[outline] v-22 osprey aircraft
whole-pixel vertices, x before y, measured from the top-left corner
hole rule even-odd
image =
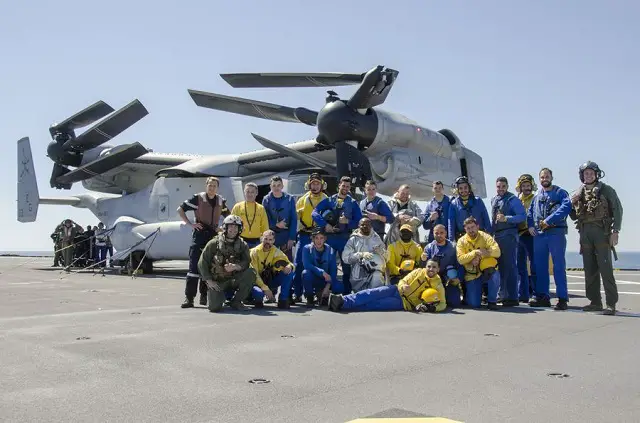
[[[253,100],[194,90],[187,90],[197,106],[264,119],[305,124],[317,128],[316,138],[284,145],[257,134],[251,134],[265,149],[238,154],[222,155],[199,155],[156,153],[137,142],[114,146],[106,144],[149,113],[138,99],[116,111],[104,101],[99,101],[48,129],[53,140],[47,147],[47,155],[54,163],[50,181],[51,188],[69,190],[74,182],[82,182],[83,188],[93,192],[69,197],[40,198],[29,137],[22,138],[17,144],[18,176],[17,204],[18,222],[36,221],[39,204],[67,205],[88,209],[108,228],[113,228],[111,239],[116,252],[125,251],[144,240],[131,255],[135,260],[144,257],[144,263],[128,263],[131,267],[141,264],[145,273],[151,272],[154,260],[187,260],[192,230],[180,220],[176,211],[179,205],[196,192],[203,191],[206,178],[213,175],[220,179],[219,193],[226,198],[229,207],[244,199],[243,187],[248,181],[259,185],[258,202],[269,192],[269,179],[277,174],[283,178],[286,191],[295,196],[303,195],[308,174],[313,171],[323,174],[328,186],[328,193],[336,192],[336,181],[343,175],[354,177],[354,186],[362,188],[365,180],[372,179],[377,182],[379,194],[391,196],[403,182],[411,184],[413,200],[429,200],[432,196],[431,186],[434,180],[452,181],[462,174],[469,178],[477,196],[487,197],[482,158],[463,144],[450,129],[433,131],[399,114],[380,109],[400,72],[381,65],[361,74],[331,73],[240,73],[219,75],[234,88],[267,87],[306,87],[360,85],[348,100],[341,99],[335,91],[328,91],[324,106],[318,111],[300,107],[295,108]],[[76,135],[76,130],[93,124],[86,132]],[[160,229],[153,242],[149,237]],[[127,264],[129,254],[119,264]]]

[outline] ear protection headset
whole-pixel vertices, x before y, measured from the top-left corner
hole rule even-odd
[[[457,178],[452,186],[452,191],[455,196],[459,195],[458,194],[458,186],[465,183],[469,185],[469,190],[471,195],[473,195],[473,187],[468,178],[469,177],[463,176],[461,176]]]
[[[538,190],[537,186],[534,179],[532,175],[528,174],[524,174],[519,177],[515,187],[516,192],[521,193],[520,186],[523,182],[527,182],[531,183],[532,187],[532,192],[534,192]]]
[[[327,184],[320,175],[319,173],[311,173],[309,176],[308,180],[305,182],[304,187],[305,191],[309,191],[310,187],[309,187],[312,180],[317,180],[321,182],[322,188],[321,186],[321,191],[326,191],[327,187]]]

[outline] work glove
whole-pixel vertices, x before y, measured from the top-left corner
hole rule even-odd
[[[362,252],[364,253],[359,253],[361,254],[361,258],[365,260],[369,260],[373,259],[373,254],[369,252]]]

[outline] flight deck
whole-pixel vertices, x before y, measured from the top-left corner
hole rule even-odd
[[[107,268],[105,273],[87,271],[67,273],[51,266],[51,258],[0,257],[0,414],[3,421],[259,422],[309,422],[390,421],[395,417],[415,417],[412,421],[515,422],[637,422],[640,417],[638,354],[640,347],[640,272],[616,272],[620,297],[616,317],[582,312],[580,308],[585,305],[583,273],[569,271],[570,310],[534,309],[526,305],[498,311],[459,309],[436,315],[393,312],[332,313],[323,309],[308,309],[302,305],[279,311],[270,303],[261,310],[212,314],[204,307],[182,310],[186,266],[182,261],[156,265],[157,274],[132,277]]]

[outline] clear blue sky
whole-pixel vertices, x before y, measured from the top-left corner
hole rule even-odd
[[[139,141],[156,151],[207,154],[240,152],[259,148],[250,131],[284,143],[313,138],[314,129],[304,125],[271,122],[198,108],[186,93],[188,88],[198,89],[317,109],[324,103],[325,89],[234,90],[217,76],[223,72],[330,71],[363,72],[380,63],[400,71],[399,78],[384,107],[404,114],[432,129],[452,128],[465,144],[483,156],[487,182],[503,174],[512,182],[523,172],[535,174],[543,165],[553,169],[556,183],[570,191],[579,187],[577,168],[586,159],[596,160],[607,173],[606,181],[616,188],[626,209],[619,250],[639,250],[640,226],[631,219],[640,204],[636,191],[638,162],[638,121],[640,114],[640,51],[640,3],[632,1],[417,1],[239,1],[149,2],[113,0],[106,2],[70,0],[6,2],[0,14],[0,137],[5,147],[0,159],[3,234],[0,238],[0,250],[44,250],[52,247],[49,235],[56,224],[68,216],[84,225],[98,223],[88,211],[61,206],[41,206],[37,223],[23,224],[16,222],[16,140],[30,135],[41,196],[70,195],[48,187],[52,163],[46,156],[50,125],[102,98],[117,109],[138,97],[151,113],[116,139],[121,143]],[[577,251],[577,234],[571,231],[568,250]],[[70,194],[83,192],[82,184],[75,184]],[[343,97],[354,88],[336,88]]]

